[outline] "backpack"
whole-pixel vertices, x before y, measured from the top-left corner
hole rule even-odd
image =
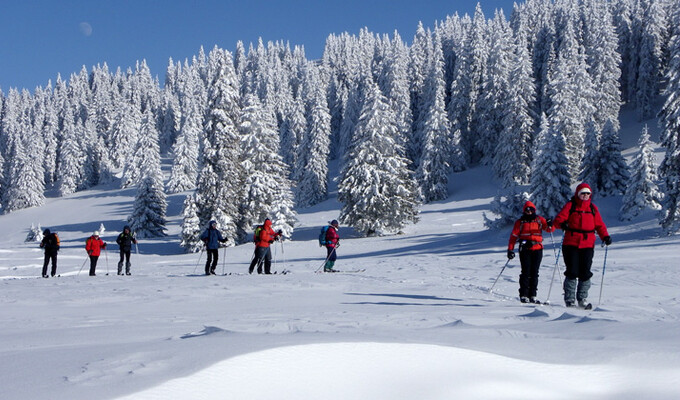
[[[258,225],[255,230],[254,232],[253,241],[256,243],[260,241],[260,234],[263,228],[263,225]]]
[[[322,226],[319,236],[319,244],[321,248],[329,243],[326,240],[326,236],[327,232],[330,227],[331,226],[327,225],[323,227]]]
[[[52,234],[54,238],[53,240],[54,240],[53,244],[58,248],[60,247],[60,240],[56,232],[52,233]]]

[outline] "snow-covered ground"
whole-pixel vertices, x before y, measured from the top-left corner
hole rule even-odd
[[[505,251],[510,230],[490,231],[483,228],[482,217],[496,191],[484,167],[452,175],[450,199],[422,207],[421,222],[406,229],[404,235],[359,239],[351,230],[342,228],[337,269],[367,269],[364,273],[316,274],[326,253],[315,242],[320,226],[338,216],[339,205],[334,198],[302,212],[292,241],[274,245],[275,271],[290,270],[289,275],[247,275],[253,244],[220,250],[219,276],[202,276],[204,255],[183,253],[177,242],[183,195],[169,196],[169,238],[140,241],[130,277],[116,276],[117,250],[115,239],[131,210],[134,191],[103,187],[62,198],[51,198],[44,207],[0,215],[0,399],[319,399],[428,399],[477,398],[502,399],[546,398],[559,399],[680,399],[680,278],[678,256],[680,237],[661,237],[655,214],[650,211],[625,225],[617,220],[620,198],[596,199],[614,242],[608,249],[604,287],[600,286],[605,249],[596,247],[591,297],[595,310],[565,309],[561,300],[561,278],[555,275],[548,306],[524,305],[517,300],[519,261],[511,261],[491,294],[488,290],[506,262]],[[32,222],[60,233],[59,278],[39,279],[43,255],[36,243],[23,243]],[[100,260],[96,278],[88,276],[83,240],[103,223],[106,229],[103,238],[113,244]],[[551,236],[547,236],[538,298],[547,299],[555,262]],[[560,230],[553,240],[560,243]]]

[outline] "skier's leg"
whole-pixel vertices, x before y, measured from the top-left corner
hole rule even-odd
[[[50,259],[50,257],[47,252],[45,252],[44,257],[44,262],[42,272],[42,277],[47,277],[47,269]]]
[[[529,298],[534,301],[537,294],[538,279],[539,275],[539,270],[543,255],[543,250],[541,249],[531,251],[530,273],[529,286]]]
[[[524,298],[528,300],[530,292],[531,265],[532,263],[532,252],[528,250],[524,250],[519,252],[519,258],[521,267],[521,271],[519,277],[519,293],[520,299]]]
[[[266,246],[265,250],[266,249],[264,253],[264,273],[267,274],[271,274],[271,262],[272,258],[270,248]]]
[[[566,265],[564,286],[564,296],[565,304],[570,305],[575,305],[575,294],[577,283],[579,264],[579,260],[578,253],[579,249],[574,246],[563,246],[563,254],[565,265]]]
[[[52,263],[51,276],[55,277],[57,269],[57,253],[56,253],[51,256]]]

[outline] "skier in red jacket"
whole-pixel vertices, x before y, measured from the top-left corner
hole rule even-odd
[[[555,229],[548,225],[545,218],[536,214],[536,207],[532,202],[528,201],[524,204],[522,216],[515,223],[509,240],[507,255],[509,259],[515,258],[514,249],[515,243],[519,241],[519,255],[521,266],[519,295],[521,303],[539,303],[536,299],[539,272],[539,268],[543,257],[542,231],[551,232]]]
[[[256,248],[255,247],[254,257],[249,267],[249,273],[252,274],[257,265],[257,273],[262,275],[262,264],[264,264],[264,274],[271,274],[271,254],[270,245],[282,235],[282,230],[274,231],[272,228],[272,221],[268,218],[265,220],[263,225],[259,226],[255,229],[254,240]]]
[[[592,189],[587,183],[582,183],[577,186],[574,197],[566,204],[554,219],[553,223],[555,227],[564,230],[564,237],[562,249],[564,260],[566,266],[564,286],[564,296],[565,304],[569,307],[575,306],[575,299],[581,308],[589,305],[587,298],[589,289],[591,285],[590,279],[592,275],[591,268],[596,238],[595,232],[607,246],[612,242],[598,209],[591,201]]]
[[[86,250],[89,256],[90,260],[90,265],[89,276],[95,276],[95,272],[97,264],[98,259],[100,255],[101,249],[106,249],[106,244],[99,236],[99,232],[95,231],[91,237],[86,240]]]

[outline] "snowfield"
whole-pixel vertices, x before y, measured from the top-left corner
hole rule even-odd
[[[202,276],[205,254],[184,254],[178,244],[179,218],[184,195],[170,195],[168,238],[141,240],[129,277],[115,275],[118,258],[115,240],[131,210],[135,190],[100,187],[63,198],[49,198],[46,206],[0,215],[0,399],[8,399],[390,399],[515,399],[536,398],[565,399],[680,399],[680,277],[677,258],[680,236],[661,237],[655,214],[650,210],[628,224],[617,221],[621,198],[595,198],[614,242],[607,251],[606,274],[601,288],[605,249],[597,246],[593,263],[592,312],[563,307],[559,276],[549,288],[556,258],[550,236],[546,236],[538,299],[546,300],[550,289],[550,305],[526,305],[517,301],[519,260],[511,260],[491,294],[489,290],[506,261],[505,252],[510,230],[488,231],[481,222],[495,191],[487,169],[478,168],[451,176],[451,196],[445,201],[423,206],[419,224],[407,227],[403,235],[363,238],[341,226],[338,270],[367,269],[362,273],[316,274],[326,253],[316,242],[320,226],[339,215],[336,197],[302,212],[292,241],[274,244],[275,271],[291,273],[267,276],[246,274],[254,246],[250,244],[220,250],[219,276]],[[41,279],[42,253],[37,243],[23,243],[32,222],[60,233],[59,278]],[[96,277],[88,277],[84,241],[102,223],[106,229],[102,239],[112,244],[100,259]],[[559,244],[561,231],[553,239]]]

